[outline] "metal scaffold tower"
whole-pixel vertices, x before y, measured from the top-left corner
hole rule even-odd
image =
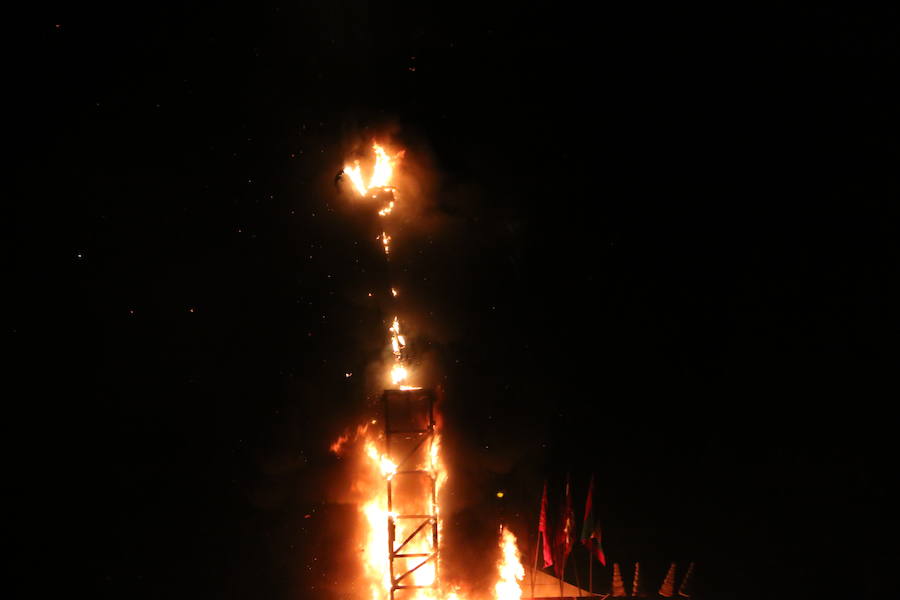
[[[391,587],[391,600],[402,600],[404,594],[397,591],[438,587],[438,533],[437,476],[434,453],[436,440],[434,409],[435,396],[432,390],[413,389],[409,390],[385,390],[383,394],[386,447],[386,455],[396,466],[396,470],[387,480],[388,522],[388,535]],[[422,576],[433,570],[433,578]]]

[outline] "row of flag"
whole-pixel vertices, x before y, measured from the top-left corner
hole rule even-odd
[[[575,539],[575,517],[572,504],[571,481],[567,475],[562,509],[555,528],[551,527],[548,517],[549,508],[547,484],[545,481],[542,497],[539,521],[539,532],[543,540],[542,549],[544,568],[553,567],[558,577],[562,578],[565,565],[574,545]],[[589,485],[580,537],[580,541],[601,564],[606,565],[606,558],[602,545],[601,527],[596,515],[593,503],[594,487],[594,479],[593,474]]]
[[[567,560],[572,551],[575,541],[575,516],[572,505],[571,480],[567,475],[562,507],[554,528],[548,518],[549,510],[548,487],[545,481],[542,495],[539,520],[539,541],[544,568],[552,567],[562,582]],[[606,558],[602,544],[602,531],[594,508],[594,477],[592,474],[587,494],[580,537],[580,541],[602,565],[606,567]],[[658,594],[663,597],[671,597],[675,595],[675,577],[676,565],[673,561]],[[611,596],[622,597],[627,596],[618,563],[614,565]],[[688,587],[695,564],[691,562],[677,591],[679,597],[690,598]],[[635,562],[632,596],[639,597],[639,564]],[[535,556],[535,567],[537,564],[537,556]]]

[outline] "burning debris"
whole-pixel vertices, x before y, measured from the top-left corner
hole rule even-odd
[[[366,183],[359,161],[344,167],[343,172],[350,180],[360,197],[381,202],[382,206],[378,211],[378,215],[383,218],[389,217],[394,211],[399,194],[397,189],[390,185],[397,164],[404,155],[403,151],[391,155],[380,145],[376,143],[372,145],[375,155],[375,161],[371,176]],[[401,332],[399,318],[395,315],[389,328],[392,353],[394,357],[394,363],[390,370],[390,377],[392,385],[399,385],[403,389],[413,389],[405,383],[411,377],[405,353],[406,345],[405,337]],[[377,238],[389,262],[390,258],[392,236],[387,232],[387,224]],[[389,284],[392,298],[398,297],[397,288]]]

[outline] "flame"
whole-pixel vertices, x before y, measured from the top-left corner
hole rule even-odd
[[[343,171],[350,179],[360,196],[366,196],[370,190],[389,188],[396,164],[405,155],[403,150],[391,156],[379,143],[374,142],[372,147],[375,154],[375,163],[368,185],[364,181],[361,167],[358,160],[352,165],[345,165]],[[393,208],[393,201],[385,209],[383,216],[390,213]]]
[[[368,524],[366,541],[363,547],[363,561],[365,574],[368,581],[372,600],[382,600],[388,598],[391,587],[390,573],[388,567],[388,534],[386,525],[388,517],[386,509],[386,492],[372,499],[363,506],[362,510]]]
[[[402,151],[393,157],[389,156],[382,146],[374,142],[373,147],[376,156],[376,160],[372,177],[369,184],[368,189],[384,187],[389,185],[393,174],[395,162],[404,155]]]
[[[391,458],[381,451],[378,441],[368,434],[363,449],[367,459],[364,464],[368,465],[368,472],[365,477],[361,476],[359,480],[367,482],[359,492],[368,497],[361,509],[368,526],[363,549],[363,563],[371,600],[386,600],[389,596],[391,585],[389,565],[387,523],[392,522],[399,532],[393,548],[396,552],[407,536],[401,533],[405,521],[387,510],[386,482],[398,472],[398,466]],[[430,586],[435,582],[437,571],[436,565],[430,560],[403,580],[405,585]],[[442,481],[443,466],[440,461],[439,437],[435,434],[429,454],[429,463],[427,467],[438,481]],[[431,535],[421,535],[415,537],[402,548],[404,553],[431,553],[433,549]],[[454,596],[449,596],[438,589],[420,589],[403,597],[412,600],[449,600]],[[437,513],[438,506],[433,506],[433,513]],[[466,600],[456,596],[457,600]]]
[[[370,424],[374,425],[377,421],[373,419],[370,423],[367,423],[357,426],[355,433],[351,435],[349,431],[345,431],[335,442],[331,444],[329,448],[331,452],[339,456],[343,454],[346,444],[351,441],[355,441],[366,434]]]
[[[367,187],[363,181],[361,169],[359,161],[355,161],[354,166],[345,166],[343,171],[350,179],[356,189],[362,196],[367,192]]]
[[[391,380],[394,385],[401,385],[401,389],[414,389],[410,386],[404,384],[409,376],[409,370],[403,363],[405,357],[404,352],[406,345],[406,338],[401,332],[399,318],[395,316],[389,328],[391,349],[394,359],[394,363],[391,368],[390,374]]]
[[[508,529],[501,527],[501,538],[500,542],[501,558],[498,564],[498,580],[495,586],[495,600],[520,600],[522,593],[520,584],[524,579],[525,574],[515,536]]]
[[[386,216],[391,213],[394,207],[395,203],[392,199],[385,207],[380,210],[379,211],[379,215],[382,216]]]
[[[406,345],[404,337],[400,330],[399,318],[395,316],[389,329],[391,335],[393,352],[396,358],[401,358],[402,352]]]
[[[387,455],[379,453],[374,443],[370,441],[366,446],[366,451],[369,457],[379,465],[380,471],[382,476],[387,479],[391,479],[396,472],[398,467]]]
[[[447,472],[440,457],[441,438],[439,433],[435,432],[432,445],[430,449],[430,454],[431,466],[436,482],[436,490],[439,497],[442,487],[446,482],[448,477]]]
[[[391,587],[388,547],[388,523],[392,522],[397,532],[394,549],[398,552],[403,541],[407,542],[401,551],[412,554],[421,553],[428,554],[433,552],[433,540],[430,534],[414,536],[411,540],[407,540],[410,524],[416,527],[416,522],[398,518],[397,513],[388,512],[387,482],[397,474],[399,466],[382,448],[384,438],[370,426],[378,421],[372,420],[356,428],[356,437],[347,432],[338,439],[342,448],[356,441],[361,442],[356,446],[363,454],[364,470],[359,473],[354,488],[362,497],[361,510],[367,525],[367,529],[361,550],[365,579],[371,600],[387,600]],[[446,472],[441,459],[441,437],[436,431],[424,457],[425,463],[419,467],[427,470],[435,480],[438,493],[446,479]],[[428,561],[402,581],[405,585],[430,586],[436,581],[437,565],[432,561]],[[438,588],[416,590],[405,595],[403,599],[416,600],[467,600],[451,590],[445,591]],[[439,505],[432,504],[430,513],[439,514]],[[422,559],[413,559],[412,566]]]
[[[399,364],[396,364],[392,367],[390,375],[391,377],[391,382],[395,385],[400,385],[402,389],[411,389],[410,386],[401,385],[405,380],[407,379],[408,375],[408,370],[403,366]]]

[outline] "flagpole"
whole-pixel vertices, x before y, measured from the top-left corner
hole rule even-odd
[[[541,534],[540,527],[539,525],[536,541],[532,571],[531,584],[531,598],[534,599],[535,579],[535,574],[537,566],[538,560],[538,556],[541,546],[540,544],[541,540]]]
[[[573,567],[575,572],[576,584],[578,586],[579,592],[579,597],[583,596],[582,595],[582,588],[580,584],[579,572],[578,571],[577,564],[577,560],[573,560]]]
[[[594,476],[592,473],[588,489],[585,505],[584,516],[581,534],[581,542],[586,548],[588,552],[589,582],[589,595],[593,595],[593,567],[594,537],[596,529],[596,521],[593,506]],[[576,580],[578,580],[577,564],[576,566]],[[579,588],[581,587],[579,581]]]
[[[590,548],[588,548],[589,554],[589,594],[593,596],[592,573],[593,554]]]
[[[560,571],[561,575],[559,578],[560,598],[564,597],[563,596],[563,579],[565,575],[565,566],[568,558],[564,556]]]

